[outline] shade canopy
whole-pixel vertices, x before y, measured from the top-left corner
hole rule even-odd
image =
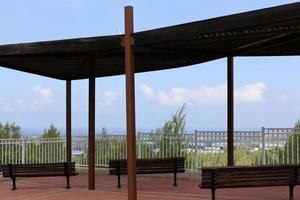
[[[136,72],[145,72],[186,66],[205,62],[229,56],[265,56],[296,55],[300,55],[300,3],[294,3],[285,5],[237,14],[189,23],[135,33],[135,52]],[[0,66],[45,76],[65,80],[69,80],[84,79],[89,77],[89,71],[88,62],[90,58],[96,59],[96,77],[100,77],[124,74],[124,49],[122,45],[122,41],[123,35],[106,36],[52,41],[5,45],[0,45]]]

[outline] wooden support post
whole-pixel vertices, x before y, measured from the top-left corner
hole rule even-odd
[[[90,72],[89,81],[89,112],[88,133],[88,189],[90,190],[94,190],[95,188],[95,66],[95,59],[90,58],[89,63]]]
[[[233,61],[234,63],[233,57],[228,57],[227,60],[227,139],[227,165],[229,166],[233,166],[234,164],[234,68]]]
[[[136,172],[136,138],[135,115],[135,83],[134,75],[135,71],[134,54],[133,21],[133,7],[129,6],[125,6],[125,34],[123,43],[125,48],[125,63],[126,85],[126,110],[127,132],[127,155],[128,177],[128,200],[137,200]]]
[[[72,138],[71,121],[71,80],[67,80],[66,83],[66,158],[67,162],[71,162],[72,160]]]

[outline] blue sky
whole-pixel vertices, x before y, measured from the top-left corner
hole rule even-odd
[[[134,6],[135,26],[135,31],[139,31],[194,21],[288,3],[297,1],[270,0],[234,1],[221,0],[199,1],[183,1],[179,0],[165,1],[151,0],[126,1],[74,0],[12,0],[1,2],[1,8],[0,19],[1,23],[0,44],[27,42],[82,37],[116,34],[123,30],[123,6],[128,5]],[[222,59],[203,64],[165,71],[152,72],[136,75],[136,114],[138,131],[149,131],[160,127],[183,103],[187,103],[187,128],[188,132],[198,129],[204,130],[213,129],[226,129],[226,60]],[[265,57],[263,58],[235,58],[235,124],[236,130],[259,129],[263,126],[268,127],[293,127],[294,123],[300,118],[300,57]],[[65,120],[65,82],[57,80],[15,71],[0,67],[0,122],[15,122],[21,126],[25,134],[31,131],[40,132],[52,122],[64,132]],[[102,126],[108,127],[109,132],[122,132],[125,128],[125,94],[124,75],[97,79],[96,92],[97,101],[96,112],[96,126],[98,131]],[[87,122],[87,80],[73,81],[72,123],[74,130],[80,130],[81,134],[86,134]]]

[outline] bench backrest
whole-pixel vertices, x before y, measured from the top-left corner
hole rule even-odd
[[[292,184],[296,185],[300,183],[300,180],[297,175],[298,173],[300,176],[300,167],[295,165],[281,165],[277,166],[267,166],[233,167],[205,168],[202,169],[202,182],[200,186],[202,188],[213,188],[211,187],[220,188],[228,188],[251,187],[276,186],[283,186]]]
[[[75,163],[73,162],[68,162],[70,163],[64,162],[66,163],[47,163],[27,164],[12,164],[4,165],[2,166],[3,176],[6,177],[10,177],[11,173],[15,176],[28,176],[33,175],[31,176],[48,175],[59,175],[63,176],[66,175],[73,176],[71,175],[76,175]]]
[[[184,157],[177,157],[175,158],[161,158],[141,159],[137,159],[136,162],[136,173],[139,174],[143,174],[162,173],[173,173],[175,168],[176,168],[176,172],[183,172],[185,171],[184,164]],[[120,160],[110,160],[109,163],[109,168],[110,168],[109,172],[111,175],[115,175],[119,173],[122,174],[127,174],[127,161],[126,159],[122,159]],[[119,165],[119,171],[118,173],[117,169]]]

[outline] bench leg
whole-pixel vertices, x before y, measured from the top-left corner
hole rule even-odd
[[[16,186],[16,177],[11,177],[11,178],[13,182],[12,189],[13,191],[17,189]]]
[[[215,200],[215,193],[216,189],[212,188],[211,191],[212,196],[212,200]]]
[[[118,183],[117,188],[121,188],[120,179],[120,175],[118,175]]]
[[[290,200],[294,200],[294,185],[289,185],[289,196],[290,194],[289,199]]]
[[[177,173],[174,173],[174,181],[173,185],[174,187],[177,186]]]
[[[70,185],[70,177],[68,176],[66,177],[67,181],[67,184],[66,189],[70,189],[71,188]]]

